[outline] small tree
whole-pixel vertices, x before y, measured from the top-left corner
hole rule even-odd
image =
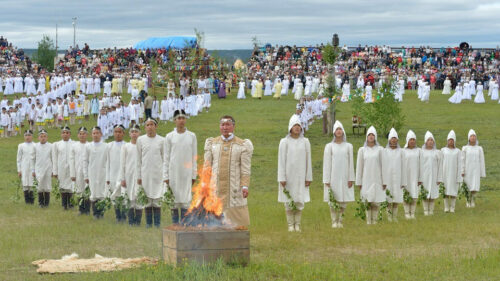
[[[33,60],[49,71],[52,71],[54,68],[54,58],[56,57],[57,53],[54,44],[53,40],[47,35],[43,35],[42,39],[38,42],[38,46],[37,51],[33,56]]]
[[[387,135],[392,127],[397,130],[401,129],[404,124],[405,116],[403,113],[399,102],[395,100],[395,96],[394,93],[396,89],[396,85],[390,76],[387,81],[383,83],[375,97],[375,101],[372,103],[365,103],[364,100],[363,91],[357,91],[352,99],[353,103],[352,108],[353,114],[361,117],[364,123],[368,126],[373,126],[376,128],[380,135]]]
[[[326,78],[327,87],[325,90],[325,94],[330,100],[328,111],[328,113],[326,117],[327,121],[327,133],[331,135],[336,116],[336,107],[337,97],[340,93],[340,89],[337,88],[336,83],[335,68],[335,64],[339,54],[339,48],[329,43],[322,49],[322,57],[324,61],[328,64],[329,70],[329,74]]]

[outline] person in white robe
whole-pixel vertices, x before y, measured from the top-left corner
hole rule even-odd
[[[272,83],[270,79],[268,78],[267,78],[264,83],[265,88],[264,91],[264,96],[271,96],[272,94]]]
[[[499,104],[500,103],[499,96],[499,84],[497,80],[493,78],[492,80],[491,91],[491,100],[499,100]]]
[[[237,99],[244,99],[246,98],[245,93],[245,82],[243,78],[242,78],[239,83],[239,87],[237,95]]]
[[[88,143],[86,147],[86,151],[84,157],[84,163],[83,165],[85,182],[88,184],[91,192],[90,198],[93,215],[96,219],[102,218],[104,214],[104,210],[98,208],[97,204],[99,201],[104,199],[108,196],[106,188],[106,175],[107,149],[107,145],[102,140],[102,132],[100,127],[97,126],[92,129],[92,142]]]
[[[406,170],[405,174],[406,176],[406,184],[405,188],[411,198],[411,202],[404,202],[403,204],[405,212],[405,219],[415,219],[415,214],[418,196],[419,198],[419,186],[421,185],[420,178],[420,164],[421,150],[416,144],[416,137],[415,133],[411,130],[409,130],[406,137],[406,143],[404,147],[405,158],[405,162],[404,166]]]
[[[390,192],[390,196],[388,195],[386,199],[388,203],[387,210],[388,220],[391,221],[397,222],[398,204],[404,203],[403,202],[404,189],[407,184],[406,170],[405,165],[406,164],[404,150],[400,148],[398,141],[400,140],[395,129],[391,128],[388,138],[388,143],[386,147],[383,151],[382,158],[383,182],[383,187]]]
[[[483,86],[481,82],[479,82],[476,88],[476,95],[474,99],[474,103],[485,103],[485,100],[483,92]]]
[[[449,102],[453,104],[457,104],[461,103],[463,94],[463,87],[461,83],[458,83],[455,89],[455,93],[448,99]]]
[[[346,135],[342,124],[337,120],[333,127],[334,136],[332,141],[326,145],[324,150],[323,165],[324,202],[328,202],[332,221],[332,228],[343,228],[343,216],[348,202],[354,202],[354,189],[353,187],[355,179],[353,156],[353,146],[346,141]],[[339,207],[334,205],[334,202],[330,202],[331,192]]]
[[[34,165],[33,158],[35,151],[35,146],[32,141],[33,137],[33,134],[31,130],[27,130],[24,134],[24,142],[18,145],[17,156],[17,170],[21,183],[24,192],[25,204],[34,204],[34,194],[32,189],[33,185],[33,177]]]
[[[52,155],[53,163],[53,175],[59,182],[59,190],[60,188],[62,207],[66,210],[72,208],[71,198],[73,195],[74,190],[72,181],[70,175],[70,155],[72,143],[71,136],[71,131],[69,127],[66,126],[61,129],[61,136],[62,140],[57,142],[53,143]]]
[[[295,100],[300,100],[302,98],[304,90],[303,85],[303,84],[298,78],[294,80],[297,82],[294,86],[296,90],[294,93],[294,96]]]
[[[107,144],[108,148],[107,150],[106,177],[106,184],[109,188],[110,192],[110,198],[115,206],[115,216],[117,222],[125,222],[127,218],[126,219],[126,214],[121,208],[117,207],[115,201],[118,197],[122,195],[121,180],[119,177],[119,172],[121,167],[120,160],[121,152],[121,148],[124,144],[123,137],[124,139],[125,128],[121,125],[115,125],[113,129],[113,133],[114,141]]]
[[[478,144],[476,132],[471,128],[468,134],[468,144],[462,148],[462,165],[463,169],[462,174],[464,181],[468,188],[471,193],[471,199],[466,206],[473,208],[475,207],[475,199],[477,194],[480,190],[480,178],[486,177],[485,165],[484,152],[482,147]]]
[[[434,213],[434,207],[435,201],[439,196],[439,186],[442,181],[442,155],[441,151],[437,150],[435,140],[431,132],[427,131],[424,138],[424,143],[420,160],[420,181],[427,192],[427,197],[423,201],[424,216],[433,215]]]
[[[74,192],[80,196],[85,190],[87,186],[85,182],[84,171],[84,159],[86,151],[88,131],[85,127],[80,127],[78,130],[78,141],[73,143],[71,147],[70,155],[69,159],[70,167],[70,177],[74,184]],[[82,202],[78,202],[79,206],[79,214],[90,214],[90,200],[85,198]]]
[[[375,128],[372,125],[367,131],[366,139],[363,147],[359,148],[357,156],[356,175],[356,183],[360,188],[360,195],[362,200],[368,203],[368,206],[366,212],[366,220],[368,225],[376,224],[378,220],[378,215],[380,204],[386,200],[386,196],[382,179],[382,154],[383,148],[378,144],[377,137],[377,133]]]
[[[138,188],[136,175],[137,161],[137,148],[136,146],[137,140],[140,135],[140,127],[136,124],[130,128],[129,132],[130,138],[130,142],[125,144],[121,147],[120,160],[120,165],[121,165],[119,177],[121,180],[121,186],[126,189],[126,193],[130,201],[130,208],[128,212],[128,221],[131,226],[141,224],[143,206],[137,202],[137,198],[139,190]]]
[[[312,168],[310,143],[308,139],[303,136],[303,131],[300,119],[294,114],[289,120],[288,133],[286,137],[281,139],[279,146],[278,159],[278,181],[279,185],[278,202],[284,203],[288,226],[288,231],[293,232],[300,232],[301,217],[304,204],[310,201],[309,187],[312,181]],[[290,201],[294,202],[296,206],[296,210],[290,207]],[[288,191],[290,198],[285,194],[284,190]]]
[[[169,108],[167,96],[165,95],[163,100],[161,101],[160,106],[161,111],[160,116],[160,120],[165,122],[163,123],[166,123],[169,118],[168,119],[168,114]]]
[[[282,84],[281,95],[288,95],[289,88],[290,84],[290,79],[289,81],[288,76],[285,76],[284,81],[283,79]]]
[[[350,85],[347,81],[343,86],[342,89],[342,93],[341,102],[347,102],[349,100],[350,92]]]
[[[47,142],[48,138],[47,132],[42,129],[39,133],[38,140],[39,138],[39,143],[35,144],[35,150],[33,156],[34,168],[33,177],[37,179],[38,184],[37,188],[39,205],[42,207],[48,207],[50,202],[50,193],[52,189],[52,167],[53,163],[52,158],[52,144]]]
[[[443,95],[447,95],[451,94],[451,79],[450,81],[449,77],[446,77],[445,81],[443,83],[443,89],[442,93]]]
[[[110,80],[109,82],[109,77],[107,77],[105,82],[103,84],[104,88],[103,93],[108,96],[111,96],[112,90],[111,92],[112,88],[112,84]]]
[[[182,110],[176,110],[174,113],[174,121],[176,125],[173,131],[167,134],[165,138],[164,149],[163,178],[166,184],[172,191],[174,195],[174,206],[171,206],[171,211],[172,223],[176,224],[180,223],[185,216],[191,203],[192,195],[192,186],[195,182],[197,177],[197,140],[196,135],[185,127],[186,119],[186,113]]]
[[[137,141],[137,177],[137,184],[143,187],[146,195],[148,199],[148,203],[145,207],[146,227],[150,228],[153,224],[153,218],[155,227],[160,227],[161,219],[161,202],[164,192],[163,178],[161,176],[163,171],[164,153],[164,138],[156,134],[157,126],[157,120],[150,118],[148,118],[145,123],[146,135],[140,136]]]
[[[462,174],[462,153],[460,149],[456,148],[456,134],[452,129],[447,136],[447,146],[442,148],[441,151],[443,158],[442,163],[443,179],[443,183],[445,187],[444,212],[448,212],[455,213],[455,208],[456,198],[458,194],[459,188],[462,181],[461,172]]]
[[[372,103],[373,101],[372,92],[373,90],[371,84],[368,82],[367,86],[365,88],[365,103]]]

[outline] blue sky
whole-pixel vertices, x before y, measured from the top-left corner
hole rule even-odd
[[[255,36],[263,43],[307,45],[330,41],[333,33],[338,33],[341,45],[388,44],[392,46],[411,45],[454,46],[465,40],[475,47],[495,47],[500,44],[500,1],[415,0],[411,1],[366,0],[358,1],[319,0],[305,1],[273,1],[269,0],[237,1],[214,0],[208,1],[161,1],[151,0],[146,2],[122,0],[93,1],[54,0],[50,1],[28,0],[15,1],[3,0],[0,12],[0,33],[16,45],[25,48],[35,48],[43,33],[55,38],[55,24],[59,26],[59,46],[64,49],[73,44],[72,17],[77,17],[77,42],[81,47],[85,41],[93,48],[132,46],[136,42],[152,36],[194,35],[194,28],[205,32],[205,47],[212,49],[247,49],[252,47],[251,38]]]

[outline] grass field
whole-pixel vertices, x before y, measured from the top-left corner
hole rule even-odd
[[[343,229],[332,229],[327,204],[323,202],[322,169],[322,157],[325,144],[331,141],[331,137],[323,135],[321,120],[316,121],[306,135],[311,140],[314,180],[311,186],[311,202],[305,205],[301,233],[287,233],[284,206],[277,202],[277,151],[280,138],[286,136],[289,117],[294,111],[296,103],[290,95],[278,101],[267,98],[260,100],[236,100],[234,93],[225,100],[214,100],[210,112],[188,120],[187,127],[197,134],[200,154],[206,137],[218,135],[218,118],[224,114],[232,114],[236,120],[236,136],[252,139],[255,149],[253,159],[249,204],[251,219],[251,264],[247,267],[230,266],[219,263],[205,267],[191,265],[175,268],[162,264],[156,266],[111,273],[56,275],[38,275],[31,261],[45,258],[58,258],[76,251],[81,257],[91,257],[97,253],[104,256],[127,257],[149,256],[160,257],[161,243],[160,230],[142,227],[135,228],[115,223],[113,211],[106,213],[104,219],[98,221],[86,216],[78,216],[76,210],[64,212],[57,201],[52,200],[48,209],[13,202],[10,198],[16,190],[11,183],[16,177],[15,161],[17,144],[23,141],[21,136],[0,140],[0,179],[0,280],[268,280],[272,279],[287,280],[500,280],[500,213],[498,209],[500,172],[499,123],[500,104],[489,101],[485,104],[464,103],[457,105],[448,104],[446,96],[442,96],[439,91],[432,91],[430,104],[417,101],[415,92],[407,91],[402,105],[406,118],[406,124],[399,134],[402,146],[408,129],[414,130],[420,146],[426,129],[432,131],[439,147],[444,147],[449,130],[454,129],[457,134],[457,146],[465,145],[468,130],[474,127],[485,152],[487,176],[483,181],[476,209],[466,209],[464,200],[457,202],[456,214],[446,214],[442,212],[443,203],[436,204],[436,214],[432,217],[424,217],[418,205],[417,220],[405,221],[401,210],[399,223],[383,222],[370,227],[354,216],[355,202],[348,206]],[[364,136],[353,136],[351,129],[351,109],[348,103],[339,105],[337,117],[348,131],[347,140],[353,143],[355,153],[364,140]],[[60,139],[58,130],[50,129],[48,139],[52,142]],[[163,136],[173,128],[173,124],[160,125],[159,131]],[[163,226],[168,224],[167,213],[163,213]],[[385,145],[387,141],[380,136],[378,141]],[[85,124],[90,128],[96,121]]]

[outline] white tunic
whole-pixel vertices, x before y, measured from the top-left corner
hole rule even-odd
[[[110,190],[112,194],[112,199],[114,199],[120,195],[119,191],[121,190],[121,180],[119,177],[119,173],[121,165],[120,164],[121,148],[125,142],[114,141],[107,144],[108,148],[107,153],[108,153],[107,157],[106,170],[106,181],[110,183]]]
[[[175,203],[184,204],[188,204],[191,202],[192,196],[191,192],[192,180],[195,180],[197,176],[197,139],[195,134],[187,130],[183,133],[178,133],[176,129],[173,131],[167,134],[165,138],[164,153],[163,180],[169,180],[169,185],[171,188],[175,197]]]
[[[34,163],[33,159],[35,150],[35,145],[31,142],[29,143],[25,142],[18,145],[17,158],[17,171],[21,173],[21,178],[22,186],[26,187],[29,186],[33,186],[33,179],[32,174],[34,170]]]
[[[442,147],[441,152],[443,157],[442,161],[443,181],[445,188],[445,194],[449,196],[457,196],[462,179],[461,175],[462,171],[462,153],[458,148],[451,149],[447,147]]]
[[[350,202],[354,201],[354,187],[348,188],[348,182],[350,181],[354,182],[355,178],[353,158],[353,149],[352,144],[345,142],[339,143],[331,142],[326,145],[324,150],[323,167],[323,184],[329,183],[335,198],[338,202]],[[324,188],[324,202],[329,202],[329,191],[327,185]]]
[[[143,187],[147,197],[151,199],[160,199],[163,195],[163,181],[162,177],[164,150],[164,138],[158,135],[151,137],[145,135],[138,137],[137,144],[138,157],[137,162],[137,179],[141,179]]]
[[[138,189],[136,173],[137,165],[137,149],[136,144],[126,143],[121,147],[120,162],[121,167],[120,171],[119,178],[126,183],[127,194],[130,200],[137,200]]]
[[[406,182],[406,189],[410,194],[411,198],[417,199],[419,194],[419,188],[418,184],[420,175],[420,165],[421,149],[417,147],[412,149],[408,148],[404,149],[405,156]]]
[[[58,176],[59,183],[60,189],[67,190],[72,192],[73,190],[72,183],[70,175],[70,152],[72,144],[71,140],[66,141],[62,140],[54,143],[53,146],[52,152],[53,154],[52,158],[53,160],[53,174]]]
[[[435,149],[430,150],[426,149],[422,149],[422,153],[420,159],[420,181],[428,193],[428,199],[435,199],[439,197],[439,187],[438,182],[442,182],[442,156],[440,151]]]
[[[102,142],[92,142],[87,144],[86,148],[86,152],[84,158],[84,177],[89,180],[89,186],[91,193],[90,200],[94,201],[96,200],[105,198],[107,196],[106,183],[106,175],[107,149],[107,144]]]
[[[34,170],[35,170],[36,178],[38,182],[38,192],[50,192],[52,188],[52,181],[51,179],[53,166],[52,155],[52,151],[53,145],[48,142],[44,144],[39,143],[35,144],[34,161],[35,165]]]
[[[482,147],[477,145],[473,146],[467,145],[462,148],[464,181],[467,185],[470,191],[480,191],[480,178],[486,176],[485,170],[485,166],[484,153]]]
[[[378,203],[386,201],[386,195],[382,185],[382,154],[383,148],[377,145],[372,147],[366,146],[361,147],[358,151],[356,170],[356,185],[362,186],[360,194],[362,199],[372,203]]]
[[[80,193],[84,191],[86,185],[84,175],[84,160],[86,149],[87,143],[82,143],[80,141],[72,143],[70,154],[70,178],[76,178],[75,183],[75,192]]]
[[[386,189],[390,191],[392,197],[391,199],[388,195],[386,200],[390,203],[403,203],[403,188],[407,183],[406,171],[405,164],[406,164],[404,150],[400,148],[393,149],[388,147],[383,150],[382,156],[383,180],[383,184],[386,185]]]
[[[309,202],[310,200],[309,188],[305,186],[305,181],[312,181],[312,175],[311,152],[310,143],[308,139],[301,136],[297,139],[288,136],[280,140],[278,159],[278,183],[286,180],[286,188],[289,192],[292,199],[295,203],[302,203]],[[289,200],[283,192],[283,187],[279,184],[278,202],[288,202]]]

